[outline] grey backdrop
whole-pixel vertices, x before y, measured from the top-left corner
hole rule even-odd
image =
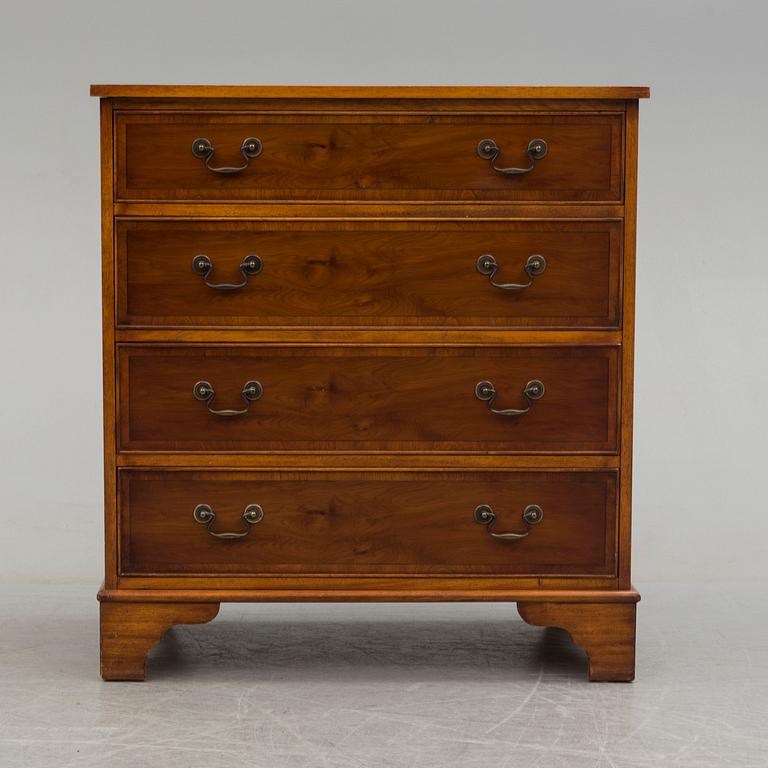
[[[91,579],[95,588],[101,576],[102,517],[98,135],[97,101],[87,96],[90,82],[304,84],[514,84],[651,85],[652,100],[641,104],[635,467],[635,582],[674,579],[765,579],[768,524],[764,432],[767,416],[765,194],[768,165],[765,32],[768,16],[763,2],[482,1],[326,0],[163,2],[159,0],[38,2],[4,3],[0,37],[0,372],[0,579]]]

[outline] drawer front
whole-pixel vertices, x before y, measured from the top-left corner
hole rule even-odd
[[[233,345],[216,347],[120,345],[118,349],[120,450],[231,452],[292,451],[469,451],[530,452],[615,452],[617,447],[618,351],[616,347],[413,347],[323,346],[285,347]],[[213,414],[208,410],[245,411],[239,415]],[[492,409],[526,411],[513,415],[491,413]]]
[[[124,327],[296,326],[446,326],[586,328],[619,326],[620,222],[328,222],[158,221],[118,220],[116,227],[118,275],[118,323]],[[246,262],[257,257],[258,272],[251,275]],[[207,258],[204,269],[192,269],[201,256]],[[485,267],[485,256],[493,257],[495,269]],[[539,257],[544,271],[535,267]]]
[[[408,574],[420,573],[614,575],[616,565],[616,474],[611,472],[409,472],[385,473],[332,472],[126,471],[120,473],[120,558],[122,574],[285,574],[289,573]],[[489,507],[495,518],[491,526],[476,520],[476,507]],[[533,505],[541,508],[540,522],[526,523],[522,513]],[[495,538],[489,534],[529,533],[520,539]],[[219,538],[211,534],[246,534],[237,538]],[[243,519],[245,508],[252,510],[252,524]]]
[[[623,196],[622,175],[623,114],[482,116],[421,114],[391,115],[291,115],[223,113],[151,114],[125,111],[116,117],[116,197],[122,200],[391,201],[423,201],[620,202]],[[479,155],[478,144],[491,139],[499,149],[494,164],[500,168],[526,168],[530,166],[529,144],[535,139],[544,139],[548,151],[529,172],[512,174],[495,171],[490,160]],[[195,139],[209,139],[214,155],[197,158],[192,150]],[[246,157],[243,140],[258,138],[261,150],[257,157]],[[218,173],[209,168],[241,168],[235,173]]]

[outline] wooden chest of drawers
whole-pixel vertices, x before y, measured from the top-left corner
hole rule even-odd
[[[633,304],[638,101],[649,94],[646,88],[337,88],[92,86],[92,94],[101,97],[106,576],[101,593],[101,668],[104,679],[144,679],[147,653],[171,625],[211,621],[221,601],[346,600],[514,600],[527,623],[565,628],[588,653],[590,680],[633,679],[636,593],[630,580]]]

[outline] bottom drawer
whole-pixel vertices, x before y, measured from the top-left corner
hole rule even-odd
[[[400,471],[396,472],[302,471],[124,470],[120,472],[120,561],[122,575],[175,574],[223,575],[242,574],[373,574],[613,575],[616,569],[617,475],[609,471]],[[528,534],[520,538],[501,538],[490,534]]]

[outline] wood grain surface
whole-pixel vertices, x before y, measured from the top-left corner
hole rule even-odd
[[[118,326],[122,328],[289,326],[527,327],[536,328],[618,328],[620,319],[619,304],[621,222],[407,222],[317,222],[172,221],[156,220],[117,220]],[[190,266],[197,254],[207,254],[214,266],[208,282],[238,284],[244,281],[239,266],[251,253],[260,257],[263,269],[239,290],[212,290]],[[476,268],[478,257],[490,253],[499,265],[494,282],[524,284],[530,279],[524,268],[528,258],[536,253],[546,259],[546,268],[530,287],[516,292],[497,288]]]
[[[405,472],[399,473],[313,472],[127,471],[120,472],[121,506],[121,569],[123,574],[306,574],[469,573],[474,574],[615,575],[617,489],[615,472]],[[502,540],[490,536],[487,527],[475,521],[473,512],[479,504],[489,504],[498,517],[493,529],[497,533],[526,533],[522,512],[529,504],[538,504],[545,515],[524,540]],[[205,525],[195,521],[192,513],[198,504],[207,504],[215,511],[214,532],[248,533],[243,539],[224,540],[210,536]],[[265,513],[261,522],[248,526],[241,517],[249,504],[259,504]]]
[[[100,639],[101,675],[104,680],[117,681],[140,681],[146,679],[147,655],[152,646],[158,643],[171,627],[178,624],[196,624],[205,623],[215,618],[219,610],[219,603],[142,602],[132,603],[102,601],[100,605]]]
[[[516,115],[479,118],[440,115],[378,116],[321,115],[301,116],[204,112],[172,115],[118,112],[116,119],[116,191],[119,200],[354,200],[361,201],[438,200],[481,200],[619,202],[623,199],[622,172],[623,120],[621,115]],[[501,150],[497,166],[528,167],[528,142],[537,138],[546,140],[550,150],[529,174],[508,175],[497,172],[476,153],[480,140],[493,139]],[[213,166],[239,166],[244,162],[240,149],[246,137],[260,138],[264,149],[240,174],[214,174],[191,151],[192,143],[203,136],[215,146]]]
[[[119,345],[120,448],[124,451],[199,451],[210,452],[362,450],[393,451],[607,452],[617,450],[617,349],[612,347],[492,348],[411,347],[407,348],[208,346]],[[475,384],[488,379],[497,389],[496,409],[521,409],[527,406],[522,391],[533,378],[544,382],[545,394],[523,415],[506,417],[489,412],[486,404],[475,396]],[[230,418],[209,414],[206,404],[192,396],[197,381],[209,381],[216,393],[214,409],[244,409],[241,390],[252,379],[263,385],[263,397],[250,404],[246,414]]]
[[[618,100],[648,98],[651,90],[646,86],[419,86],[356,86],[204,85],[154,84],[93,84],[90,88],[91,96],[108,97],[148,98],[157,101],[168,98],[175,99],[226,99],[230,98],[257,99],[328,99],[381,100],[414,99],[424,100],[447,99],[465,99],[474,100],[497,99],[505,100],[532,99],[539,101],[549,99],[586,100]]]
[[[576,643],[583,647],[588,656],[589,680],[596,682],[631,682],[635,675],[636,603],[601,603],[518,602],[517,607],[522,618],[531,625],[564,628]]]

